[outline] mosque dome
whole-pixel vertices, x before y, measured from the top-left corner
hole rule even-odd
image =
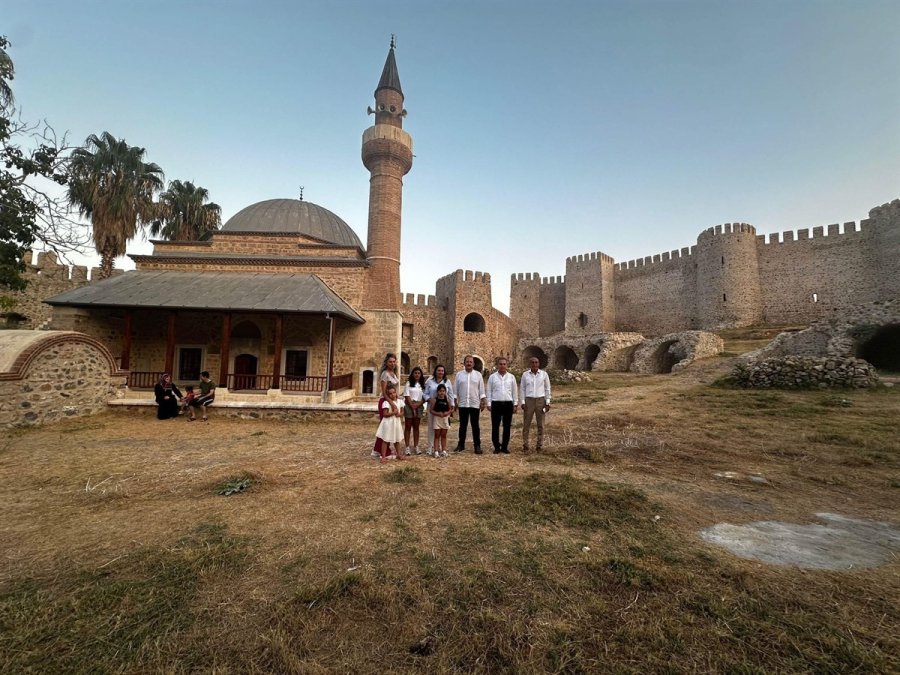
[[[322,240],[329,243],[363,249],[362,243],[352,229],[345,221],[329,210],[310,202],[294,199],[272,199],[255,203],[239,211],[222,226],[220,232],[237,233],[257,233],[302,234]]]

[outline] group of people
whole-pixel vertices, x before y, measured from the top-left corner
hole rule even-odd
[[[508,369],[508,360],[501,356],[497,361],[497,367],[485,383],[482,373],[474,369],[474,356],[466,355],[462,368],[451,381],[443,365],[437,365],[430,377],[423,381],[424,373],[418,365],[411,370],[401,393],[397,359],[394,354],[386,354],[380,376],[381,397],[378,406],[380,420],[372,454],[385,462],[393,458],[401,460],[424,451],[420,446],[420,429],[422,418],[426,419],[427,436],[425,454],[435,457],[448,457],[447,440],[451,417],[458,413],[459,429],[455,452],[464,452],[469,428],[471,428],[474,454],[483,454],[480,431],[480,413],[487,409],[491,416],[491,440],[494,453],[508,454],[512,416],[521,408],[524,414],[522,452],[530,453],[530,434],[533,421],[537,424],[536,450],[541,451],[543,444],[545,415],[550,410],[551,392],[549,377],[539,366],[539,359],[529,359],[529,367],[517,384],[516,377]]]
[[[160,420],[173,418],[188,413],[190,422],[196,420],[195,410],[201,411],[201,421],[208,421],[207,408],[214,402],[216,385],[211,379],[208,371],[203,371],[200,375],[200,382],[196,388],[192,385],[187,385],[183,395],[169,373],[163,373],[154,388],[156,402],[158,407],[157,416]]]

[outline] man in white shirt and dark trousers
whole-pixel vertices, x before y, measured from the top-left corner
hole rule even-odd
[[[467,430],[467,425],[471,422],[474,450],[475,454],[482,454],[480,439],[479,414],[485,406],[485,390],[483,376],[479,371],[474,370],[474,357],[468,354],[464,359],[464,370],[457,373],[455,380],[456,407],[459,413],[460,427],[456,452],[464,452]]]
[[[488,380],[487,391],[487,407],[491,415],[493,453],[509,454],[508,448],[512,416],[518,407],[518,390],[515,376],[508,372],[508,360],[501,356],[497,362],[497,371],[491,374]],[[502,441],[500,437],[500,429],[501,421],[503,426]]]
[[[529,361],[530,369],[524,372],[521,379],[519,399],[523,407],[524,414],[523,435],[523,449],[524,453],[529,453],[529,437],[532,418],[537,417],[537,439],[536,450],[541,451],[543,443],[544,421],[545,412],[549,411],[551,394],[549,377],[546,372],[539,369],[539,360],[533,356]]]

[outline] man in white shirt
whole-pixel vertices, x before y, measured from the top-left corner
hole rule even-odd
[[[545,412],[549,411],[551,394],[549,377],[546,372],[539,369],[539,360],[533,356],[529,361],[530,370],[524,372],[521,379],[519,400],[523,407],[524,414],[523,437],[523,451],[528,454],[530,429],[533,417],[537,418],[537,439],[536,450],[541,451],[543,443],[544,421]]]
[[[460,427],[456,452],[464,452],[468,424],[471,423],[475,454],[482,454],[480,439],[479,415],[486,405],[486,398],[483,375],[478,371],[474,370],[474,356],[466,355],[464,359],[464,370],[457,373],[455,380],[456,407],[459,413]]]
[[[491,374],[488,380],[486,400],[491,415],[493,453],[509,454],[508,448],[512,415],[518,410],[518,390],[515,376],[508,372],[508,360],[501,356],[497,362],[497,371]],[[501,422],[503,426],[502,441],[499,433]]]

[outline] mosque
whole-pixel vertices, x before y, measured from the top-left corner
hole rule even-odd
[[[362,162],[371,174],[366,248],[349,225],[332,211],[302,199],[271,199],[252,204],[237,213],[206,241],[154,241],[151,255],[132,255],[136,270],[72,289],[44,301],[53,307],[52,328],[82,332],[101,341],[127,372],[129,388],[150,388],[162,372],[172,372],[176,382],[193,382],[206,369],[226,392],[322,397],[335,403],[374,392],[377,372],[386,353],[398,354],[404,372],[417,364],[429,370],[440,362],[453,372],[466,353],[475,353],[479,369],[499,355],[514,356],[521,331],[507,316],[492,307],[489,274],[459,270],[437,281],[435,296],[402,296],[400,286],[401,218],[403,179],[413,164],[413,141],[402,125],[407,113],[392,42],[375,92],[374,125],[363,131]]]

